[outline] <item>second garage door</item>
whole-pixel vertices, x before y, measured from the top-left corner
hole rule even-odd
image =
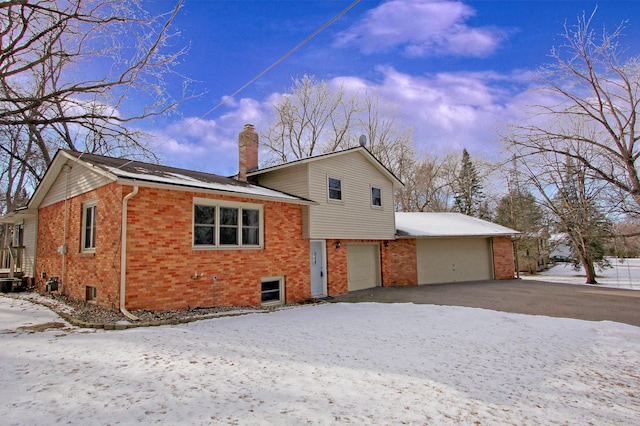
[[[348,291],[352,291],[375,287],[380,285],[379,248],[377,244],[353,244],[347,244]]]
[[[492,279],[493,273],[490,240],[486,238],[450,238],[444,239],[437,238],[433,239],[420,239],[416,240],[418,284],[427,284],[484,280]]]

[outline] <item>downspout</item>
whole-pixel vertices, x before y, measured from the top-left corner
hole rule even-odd
[[[63,167],[66,174],[65,189],[64,214],[63,231],[63,243],[59,250],[61,254],[61,273],[59,286],[59,290],[60,294],[64,294],[66,279],[66,267],[67,245],[68,217],[68,202],[70,194],[70,174],[71,168],[68,164],[64,164]]]
[[[121,241],[120,282],[120,310],[123,315],[132,320],[137,321],[139,319],[128,311],[125,306],[126,292],[126,272],[127,248],[126,244],[127,238],[127,210],[128,200],[137,194],[139,187],[135,184],[133,191],[125,196],[122,203],[122,224]]]

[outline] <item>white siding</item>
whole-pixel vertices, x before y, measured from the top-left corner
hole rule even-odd
[[[71,168],[67,175],[66,168],[63,168],[48,192],[41,204],[40,207],[44,207],[65,200],[65,196],[67,191],[67,183],[68,181],[69,198],[85,193],[105,185],[110,182],[106,177],[90,170],[80,164],[72,162],[68,162]]]
[[[23,256],[23,266],[22,264],[23,272],[25,277],[34,277],[35,271],[35,258],[37,239],[37,218],[32,218],[24,219],[24,225],[23,243],[24,247]]]
[[[359,152],[332,157],[309,163],[309,198],[319,204],[309,206],[309,238],[318,239],[393,239],[395,234],[395,220],[393,194],[393,183]],[[327,177],[340,179],[342,183],[342,202],[328,201]],[[382,192],[382,207],[371,207],[371,186],[380,188]]]

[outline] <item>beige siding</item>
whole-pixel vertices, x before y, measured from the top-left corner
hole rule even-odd
[[[302,164],[278,170],[259,176],[259,184],[263,186],[290,194],[305,198],[309,198],[308,177],[308,164]]]
[[[65,200],[68,184],[69,198],[88,192],[109,183],[108,178],[90,170],[78,163],[68,162],[71,166],[67,180],[67,173],[64,168],[48,192],[40,206],[45,207],[56,203]]]
[[[293,195],[309,199],[308,170],[308,164],[302,164],[278,170],[259,176],[259,185]],[[302,225],[302,233],[303,238],[309,238],[309,211],[308,206],[303,206]]]
[[[359,152],[354,152],[309,163],[309,198],[319,204],[309,206],[309,238],[320,239],[393,239],[395,234],[395,220],[393,198],[393,183]],[[328,201],[327,182],[328,176],[342,180],[342,202]],[[380,188],[382,192],[382,207],[371,207],[371,186]]]
[[[37,238],[37,218],[24,219],[24,229],[23,242],[24,248],[22,269],[23,267],[24,276],[29,277],[34,277],[35,271],[35,258]]]

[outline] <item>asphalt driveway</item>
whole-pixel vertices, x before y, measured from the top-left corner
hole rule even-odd
[[[348,294],[334,297],[331,301],[342,302],[410,303],[474,307],[507,312],[598,321],[607,320],[640,326],[640,291],[608,288],[593,286],[545,282],[513,279],[501,281],[486,281],[398,287],[380,287],[352,292]]]

